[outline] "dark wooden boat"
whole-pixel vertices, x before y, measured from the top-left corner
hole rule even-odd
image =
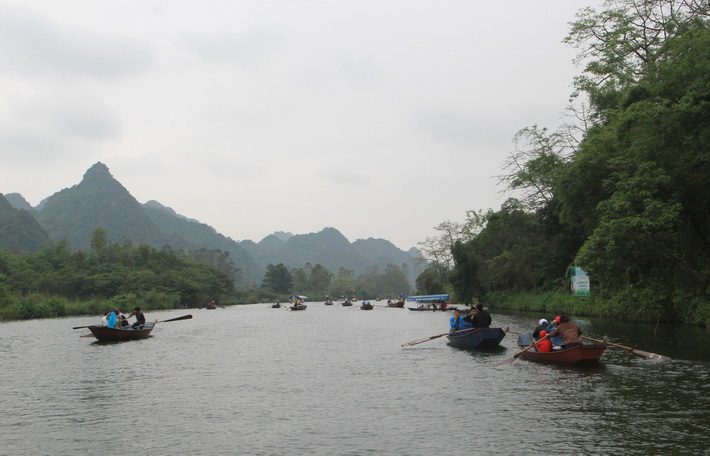
[[[216,305],[207,305],[205,308],[205,309],[209,310],[213,310],[218,308],[217,307]]]
[[[490,349],[498,347],[505,336],[505,331],[500,328],[480,328],[478,329],[473,329],[470,331],[458,333],[452,336],[447,336],[449,346],[450,345],[458,348],[477,349]]]
[[[331,306],[329,305],[333,305],[333,302],[330,300],[328,300],[324,302],[324,305]]]
[[[531,348],[522,353],[523,357],[536,361],[563,364],[572,364],[576,365],[585,364],[591,364],[599,362],[607,346],[599,343],[593,345],[584,345],[562,350],[554,350],[550,352],[541,352],[535,351],[535,348]],[[518,346],[522,349],[527,348],[532,342],[532,335],[520,335],[518,338]]]
[[[387,303],[387,307],[398,308],[404,308],[405,304],[405,301],[401,300],[403,301],[391,302]]]
[[[414,311],[448,311],[459,310],[455,307],[446,307],[445,309],[422,306],[418,306],[420,307],[407,307],[409,310]]]
[[[143,339],[148,337],[154,328],[154,323],[147,323],[143,328],[135,329],[129,326],[118,329],[105,326],[89,326],[88,328],[97,340],[102,341],[121,341]]]
[[[351,306],[353,305],[352,302],[348,301],[346,301],[341,304],[343,306]]]
[[[308,305],[302,304],[297,304],[290,307],[291,310],[306,310],[307,306]]]
[[[280,308],[282,307],[280,303],[276,303],[276,304],[271,305],[271,308]]]
[[[371,310],[375,307],[373,305],[368,302],[363,302],[360,307],[362,311],[363,310]]]

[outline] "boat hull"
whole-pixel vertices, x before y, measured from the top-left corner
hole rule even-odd
[[[305,304],[301,304],[299,305],[295,305],[290,307],[290,309],[295,311],[300,310],[306,310],[307,306]]]
[[[436,308],[431,308],[423,307],[425,308],[419,307],[406,307],[411,311],[448,311],[459,310],[455,307],[448,307],[444,309]]]
[[[143,329],[135,329],[128,327],[121,329],[117,329],[104,326],[91,326],[88,328],[97,340],[110,342],[113,341],[121,341],[143,339],[148,337],[154,328],[154,323],[147,324]]]
[[[369,304],[363,304],[360,306],[361,310],[372,310],[374,308],[373,305]]]
[[[498,347],[505,336],[505,331],[500,328],[481,328],[467,333],[459,333],[462,335],[447,336],[449,346],[450,345],[458,348],[477,349],[492,349]]]
[[[523,352],[521,356],[534,361],[561,364],[571,364],[578,365],[598,363],[606,348],[606,345],[582,345],[577,347],[561,350],[554,350],[550,352],[539,352],[532,348]],[[521,335],[518,339],[518,346],[522,349],[527,348],[532,342],[531,335]]]
[[[387,307],[396,308],[404,308],[405,304],[405,302],[403,301],[398,301],[400,302],[396,302],[387,304]]]

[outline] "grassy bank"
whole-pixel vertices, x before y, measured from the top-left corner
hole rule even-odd
[[[494,308],[536,312],[545,315],[556,315],[565,314],[579,316],[593,316],[617,319],[627,321],[650,322],[665,322],[680,323],[710,327],[710,302],[704,298],[689,298],[681,296],[676,296],[666,299],[651,293],[620,294],[612,298],[603,298],[596,296],[583,297],[562,293],[549,292],[543,293],[524,293],[494,293],[490,295]]]

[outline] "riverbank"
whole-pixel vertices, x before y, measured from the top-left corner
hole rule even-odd
[[[572,296],[571,294],[550,292],[542,293],[522,293],[492,293],[489,297],[495,309],[502,309],[537,312],[544,315],[561,314],[610,318],[631,322],[668,323],[676,323],[702,326],[710,328],[710,303],[701,298],[691,299],[682,299],[678,298],[674,301],[664,301],[655,296],[644,299],[640,296],[632,297],[624,295],[609,299],[596,296]]]

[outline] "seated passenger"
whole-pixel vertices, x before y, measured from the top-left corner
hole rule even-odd
[[[547,332],[548,322],[547,320],[543,318],[538,321],[538,325],[533,332],[532,335],[535,339],[539,339],[543,336],[540,336],[540,332],[544,330]]]
[[[544,338],[549,334],[544,330],[539,332],[540,337],[540,341],[536,343],[536,347],[537,351],[542,352],[548,352],[552,351],[552,341],[548,338]]]
[[[572,348],[578,346],[583,345],[580,339],[582,332],[578,325],[570,321],[569,317],[564,315],[560,317],[560,319],[556,329],[549,334],[552,336],[561,335],[563,340],[560,348],[565,349]]]

